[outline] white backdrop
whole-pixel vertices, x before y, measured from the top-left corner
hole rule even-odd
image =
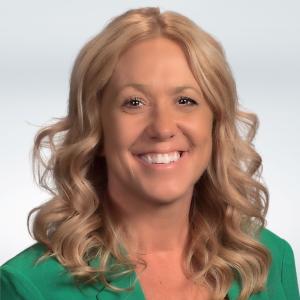
[[[185,14],[218,39],[224,47],[235,77],[241,104],[249,110],[257,113],[260,120],[260,127],[255,142],[256,147],[263,159],[264,168],[263,175],[270,192],[270,206],[267,220],[269,229],[288,241],[294,249],[299,283],[300,279],[300,244],[299,233],[300,229],[299,214],[300,206],[299,173],[300,161],[299,157],[300,105],[300,25],[299,17],[300,1],[257,0],[247,1],[230,0],[224,1],[123,1],[119,0],[101,1],[57,1],[15,1],[11,0],[0,2],[0,52],[0,123],[1,145],[0,150],[1,170],[0,249],[0,265],[26,247],[33,243],[26,229],[26,217],[30,209],[40,204],[49,196],[34,185],[31,171],[30,152],[38,125],[43,125],[54,117],[60,117],[66,114],[69,78],[73,62],[78,52],[86,41],[100,31],[111,18],[130,8],[145,6],[158,6],[163,10],[173,10]]]

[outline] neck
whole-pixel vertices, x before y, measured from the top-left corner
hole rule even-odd
[[[123,234],[122,239],[129,254],[136,255],[172,255],[177,256],[182,254],[188,241],[189,225],[189,212],[191,201],[191,196],[186,199],[181,199],[178,201],[161,205],[154,205],[146,201],[126,201],[126,205],[115,199],[123,199],[114,195],[110,195],[108,203],[110,211],[116,216],[115,220],[119,223]]]

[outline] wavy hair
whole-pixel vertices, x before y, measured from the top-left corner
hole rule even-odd
[[[172,11],[160,12],[159,7],[146,7],[130,10],[112,19],[101,32],[89,41],[81,50],[76,60],[71,74],[68,111],[66,117],[55,119],[54,123],[40,129],[35,137],[33,152],[33,169],[37,183],[51,193],[51,200],[31,210],[28,217],[28,230],[35,239],[48,247],[49,251],[43,257],[55,256],[59,262],[69,269],[76,279],[87,282],[99,280],[112,290],[117,291],[123,290],[111,285],[106,277],[108,271],[117,276],[133,272],[138,262],[129,259],[120,247],[122,236],[119,224],[108,213],[109,198],[106,192],[107,172],[105,160],[99,154],[103,146],[103,134],[101,126],[100,111],[101,95],[111,76],[121,54],[129,47],[139,41],[156,37],[170,38],[182,47],[192,72],[214,114],[212,157],[208,167],[195,186],[189,214],[190,235],[189,244],[185,253],[185,265],[188,274],[195,283],[207,285],[212,291],[215,299],[223,299],[228,291],[234,278],[241,282],[242,288],[239,300],[245,300],[253,293],[264,289],[271,260],[270,251],[258,241],[258,233],[265,226],[269,200],[268,191],[262,180],[262,161],[253,144],[258,125],[257,116],[240,108],[235,83],[223,49],[219,42],[187,17]],[[98,258],[100,263],[97,267],[90,266],[89,261],[94,258]],[[112,256],[116,259],[116,264],[109,270],[109,261]],[[48,150],[48,157],[43,156],[43,150]],[[34,213],[31,229],[30,220]]]

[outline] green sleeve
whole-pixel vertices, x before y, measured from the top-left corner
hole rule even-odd
[[[284,240],[284,244],[285,244],[283,257],[281,279],[282,283],[287,299],[291,299],[300,300],[299,293],[295,263],[294,254],[292,248],[289,243]]]
[[[0,269],[0,299],[3,300],[45,300],[38,289],[31,283],[31,281],[26,278],[19,273],[15,270],[8,266],[2,266]]]

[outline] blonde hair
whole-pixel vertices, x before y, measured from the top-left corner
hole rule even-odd
[[[195,186],[189,217],[190,225],[190,239],[185,258],[187,272],[196,283],[206,284],[213,291],[214,299],[224,299],[234,277],[243,284],[239,300],[248,299],[251,294],[264,289],[271,260],[270,252],[258,240],[259,231],[267,224],[265,219],[269,201],[268,190],[261,181],[262,162],[252,143],[258,127],[258,120],[255,114],[240,110],[235,83],[222,47],[218,41],[185,16],[171,11],[161,12],[156,6],[130,10],[116,17],[96,36],[85,45],[77,57],[71,76],[68,114],[54,123],[39,130],[35,138],[33,153],[33,168],[40,186],[51,192],[52,199],[31,211],[28,217],[28,228],[31,215],[36,212],[31,233],[35,239],[49,247],[45,257],[53,255],[79,280],[99,280],[115,292],[123,290],[109,284],[105,275],[108,270],[110,257],[115,257],[117,262],[111,270],[116,276],[133,272],[137,263],[129,259],[120,247],[121,232],[117,223],[107,212],[108,198],[106,192],[107,176],[105,160],[98,155],[103,145],[100,110],[101,95],[111,76],[121,54],[135,42],[160,36],[171,39],[181,45],[194,76],[202,90],[214,116],[212,157],[208,167]],[[99,257],[99,267],[91,267],[88,263],[90,259]],[[42,157],[42,149],[50,149],[50,157],[47,159]],[[125,267],[122,271],[118,266]]]

